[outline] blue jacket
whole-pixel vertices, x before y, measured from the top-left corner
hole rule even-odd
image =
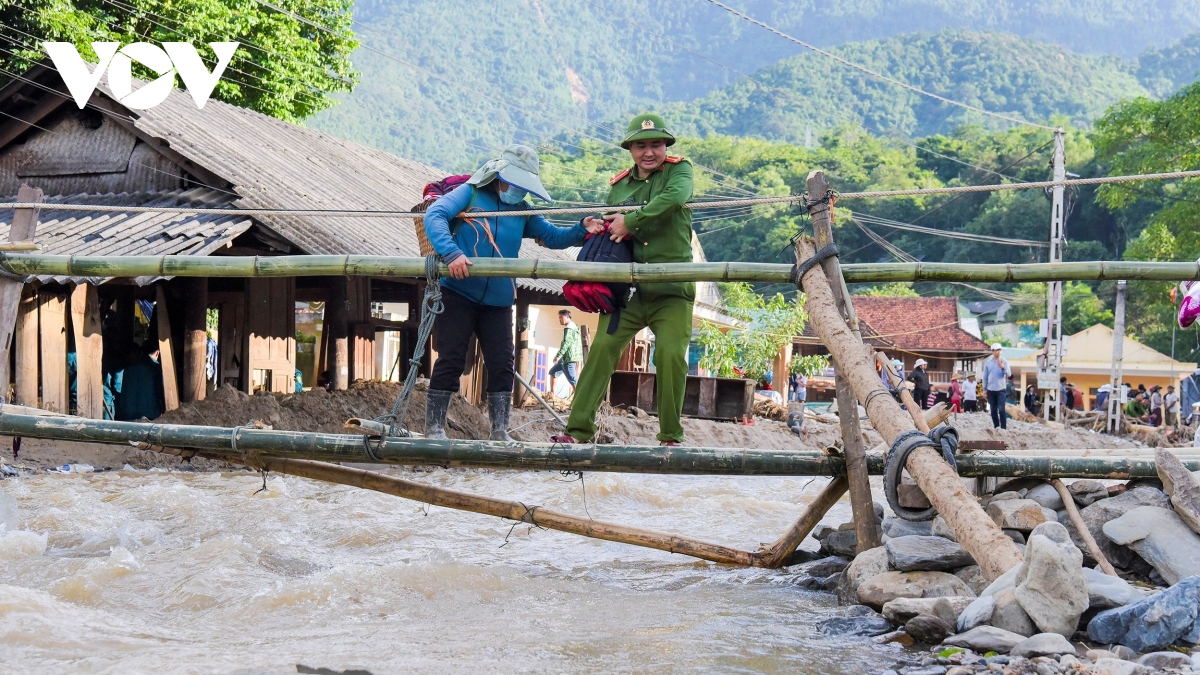
[[[436,252],[447,264],[464,255],[471,259],[500,257],[517,259],[523,238],[537,239],[547,248],[560,249],[581,245],[587,233],[581,222],[568,228],[554,226],[542,216],[503,216],[496,218],[479,219],[490,230],[499,253],[479,226],[464,222],[452,237],[449,222],[470,205],[473,210],[490,211],[526,210],[530,207],[525,203],[511,205],[503,203],[491,189],[478,190],[472,185],[462,185],[437,200],[425,211],[424,224],[427,237]],[[442,286],[480,304],[501,307],[512,306],[516,298],[516,279],[502,278],[484,278],[472,276],[465,279],[442,278]]]

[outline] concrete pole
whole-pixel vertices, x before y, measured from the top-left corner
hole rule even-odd
[[[1117,282],[1117,289],[1114,314],[1114,337],[1110,383],[1111,389],[1107,404],[1106,429],[1111,433],[1119,433],[1121,424],[1122,416],[1121,396],[1122,392],[1123,343],[1125,330],[1125,306],[1127,283],[1124,279]]]

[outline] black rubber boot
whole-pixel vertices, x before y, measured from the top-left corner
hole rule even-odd
[[[444,440],[448,439],[445,430],[445,426],[449,407],[454,391],[428,389],[427,394],[427,401],[425,421],[425,438]]]
[[[488,393],[487,399],[491,421],[491,431],[489,440],[500,441],[515,441],[507,432],[509,424],[511,410],[512,394],[506,392]]]

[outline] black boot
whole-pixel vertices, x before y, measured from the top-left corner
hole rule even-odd
[[[444,440],[448,439],[445,430],[445,425],[449,407],[454,391],[428,389],[427,394],[427,401],[425,421],[425,438]]]
[[[512,394],[507,392],[495,392],[487,395],[491,424],[491,431],[489,439],[496,441],[515,441],[507,432],[509,424],[511,410]]]

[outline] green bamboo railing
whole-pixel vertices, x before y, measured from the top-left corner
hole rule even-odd
[[[333,276],[424,277],[425,258],[354,255],[249,256],[68,256],[6,251],[0,259],[0,266],[15,274],[26,275],[104,278],[151,276],[240,277]],[[1193,262],[1094,261],[1082,262],[1015,264],[924,263],[848,264],[841,266],[848,283],[951,281],[987,283],[1087,280],[1141,280],[1176,281],[1200,279],[1200,264]],[[640,264],[591,263],[559,260],[476,258],[470,273],[475,276],[587,280],[615,283],[698,281],[790,282],[792,265],[747,262]]]
[[[560,444],[390,438],[372,442],[376,458],[368,457],[362,436],[254,429],[92,420],[74,417],[4,413],[0,415],[0,435],[68,441],[123,445],[141,443],[155,446],[200,450],[244,460],[255,456],[341,462],[374,462],[397,465],[532,470],[561,470],[700,475],[829,476],[845,474],[844,459],[818,451],[605,445],[565,445]],[[1153,459],[1107,458],[1031,457],[987,455],[965,455],[958,458],[959,473],[964,477],[1011,476],[1120,479],[1158,476]],[[882,456],[868,456],[869,473],[883,474]],[[1190,471],[1200,470],[1200,460],[1183,460]]]

